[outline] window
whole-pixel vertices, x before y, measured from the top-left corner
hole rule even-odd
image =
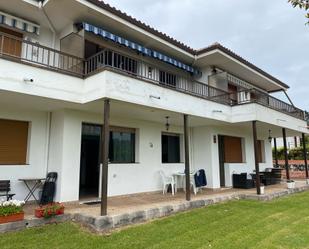
[[[258,150],[258,162],[260,163],[264,163],[265,161],[265,150],[264,141],[262,140],[257,140]]]
[[[28,134],[29,123],[27,122],[0,119],[0,164],[5,165],[19,165],[26,164],[27,156]]]
[[[3,36],[3,40],[2,37],[2,35],[0,35],[0,49],[2,49],[2,51],[0,51],[1,52],[4,54],[16,57],[20,57],[21,55],[22,46],[22,42],[19,40],[23,38],[23,36],[22,34],[3,27],[0,27],[0,32],[7,34],[7,36]],[[3,45],[2,43],[3,41]]]
[[[243,163],[243,156],[242,139],[239,137],[224,136],[224,162],[227,163]]]
[[[115,127],[111,127],[110,138],[109,155],[109,159],[111,163],[135,163],[135,129],[125,128]]]
[[[162,136],[162,142],[161,140],[162,146],[162,163],[180,163],[180,135],[176,134],[163,133]]]
[[[176,75],[162,71],[160,71],[159,80],[161,84],[167,85],[172,87],[176,87]]]

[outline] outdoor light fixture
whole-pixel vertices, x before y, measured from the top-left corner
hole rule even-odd
[[[166,131],[168,131],[170,127],[169,120],[169,116],[164,117],[166,118],[166,122],[165,127],[166,125]]]
[[[272,141],[271,130],[269,130],[269,133],[268,140],[270,144]]]

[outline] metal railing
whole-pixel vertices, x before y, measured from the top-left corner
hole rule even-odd
[[[84,60],[81,58],[50,48],[25,40],[0,32],[0,57],[4,57],[11,58],[18,61],[30,63],[34,65],[45,67],[55,70],[64,72],[72,74],[83,77]]]
[[[304,111],[294,106],[283,101],[263,92],[256,89],[248,89],[237,92],[237,94],[230,94],[231,104],[232,105],[238,105],[248,103],[257,103],[262,105],[273,109],[289,115],[303,120],[305,119],[304,112]]]
[[[86,59],[81,58],[32,42],[0,32],[0,57],[10,58],[20,62],[55,70],[60,72],[67,73],[80,77],[84,77],[96,73],[100,70],[110,68],[119,72],[174,90],[210,100],[226,105],[233,106],[248,103],[257,103],[300,119],[305,120],[305,115],[303,111],[264,92],[254,89],[248,89],[242,90],[236,93],[229,93],[225,91],[197,81],[187,76],[164,69],[143,60],[136,59],[126,55],[121,54],[112,50],[106,49]]]
[[[104,68],[111,68],[122,72],[134,77],[149,81],[150,82],[182,92],[188,93],[200,97],[212,100],[217,102],[224,103],[226,102],[226,94],[229,94],[222,90],[194,80],[188,77],[168,71],[167,69],[160,69],[157,65],[153,65],[147,62],[130,57],[111,50],[106,49],[92,56],[85,60],[85,76]]]

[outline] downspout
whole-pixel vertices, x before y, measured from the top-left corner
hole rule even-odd
[[[55,49],[56,37],[56,32],[54,27],[44,8],[43,2],[41,0],[39,3],[39,9],[43,11],[42,12],[46,19],[48,23],[49,27],[53,34],[53,38],[52,45],[53,49]]]

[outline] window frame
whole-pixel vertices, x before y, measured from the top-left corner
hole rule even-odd
[[[183,163],[182,160],[182,135],[178,133],[162,132],[161,135],[161,163],[164,164],[178,164]],[[177,157],[179,157],[179,161],[178,159],[177,162],[172,162],[164,161],[163,158],[163,151],[164,153],[163,146],[163,136],[179,137],[178,138],[179,148],[179,152]]]
[[[135,164],[136,162],[137,154],[136,156],[137,148],[137,132],[135,128],[130,128],[114,126],[110,126],[109,146],[109,156],[108,156],[110,165],[111,164]],[[131,161],[117,161],[111,160],[111,155],[112,137],[112,133],[114,132],[118,132],[129,133],[134,135],[133,148],[133,153],[132,151],[133,156],[133,160]],[[131,142],[132,144],[132,141]]]

